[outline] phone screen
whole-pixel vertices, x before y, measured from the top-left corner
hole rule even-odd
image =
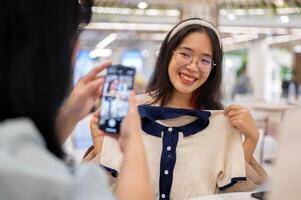
[[[128,111],[128,97],[130,92],[133,88],[134,81],[135,69],[131,67],[128,67],[120,65],[115,65],[108,68],[101,99],[100,119],[99,123],[99,127],[106,132],[113,133],[118,133],[121,122],[123,118],[127,115]]]

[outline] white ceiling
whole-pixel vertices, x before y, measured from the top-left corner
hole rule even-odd
[[[267,35],[272,36],[287,34],[298,32],[301,34],[301,17],[300,13],[288,14],[289,18],[289,22],[285,23],[281,22],[280,18],[283,14],[279,14],[279,10],[272,9],[274,5],[282,1],[287,6],[294,6],[301,2],[301,0],[286,1],[282,0],[192,0],[143,0],[149,4],[148,10],[154,8],[162,10],[176,9],[182,12],[183,8],[192,7],[198,4],[211,4],[216,6],[219,11],[218,20],[218,25],[224,38],[241,36],[248,37],[255,39],[261,38]],[[181,20],[181,14],[177,16],[158,15],[132,14],[127,15],[121,14],[94,13],[92,20],[93,22],[81,37],[82,46],[86,48],[93,49],[98,42],[113,32],[120,33],[117,40],[112,43],[111,47],[116,48],[122,46],[133,48],[139,48],[139,41],[150,40],[159,44],[169,29],[174,25]],[[112,8],[129,8],[137,10],[137,4],[141,1],[137,0],[95,0],[95,7]],[[254,12],[262,12],[264,6],[269,8],[267,14],[254,14]],[[284,46],[289,46],[296,41],[285,42]],[[229,17],[229,14],[235,14],[235,20]],[[241,14],[243,10],[247,14]],[[248,33],[255,34],[249,36]]]

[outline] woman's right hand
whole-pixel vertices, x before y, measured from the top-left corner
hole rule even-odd
[[[98,109],[93,115],[90,121],[90,126],[91,136],[93,141],[94,151],[95,155],[99,154],[101,152],[103,140],[103,136],[105,135],[105,132],[99,129],[98,125],[100,116],[100,110]]]
[[[151,183],[148,170],[147,163],[146,155],[143,144],[141,134],[141,125],[140,118],[135,99],[135,95],[133,91],[129,97],[128,101],[129,103],[129,107],[127,116],[122,121],[119,134],[110,134],[106,133],[98,128],[99,114],[95,114],[91,120],[91,128],[95,152],[95,153],[99,153],[101,151],[104,135],[111,136],[118,139],[119,144],[120,148],[123,153],[123,159],[120,168],[119,175],[117,180],[115,192],[117,199],[131,200],[136,199],[142,199],[149,200],[153,199],[153,195]],[[100,141],[100,148],[98,144],[95,145],[95,141]]]
[[[120,131],[119,143],[121,151],[123,152],[125,151],[127,146],[128,146],[129,141],[134,141],[141,140],[141,125],[140,116],[138,112],[137,105],[135,98],[135,93],[131,92],[128,99],[129,104],[128,113],[126,117],[123,120],[121,124]]]
[[[114,134],[106,133],[102,130],[100,130],[98,125],[100,118],[99,110],[95,112],[92,118],[91,117],[90,125],[91,135],[93,140],[94,146],[94,150],[96,154],[100,153],[104,135],[107,135],[114,138],[118,140],[120,147],[121,151],[124,152],[127,146],[129,141],[140,140],[141,138],[140,134],[141,130],[141,126],[140,117],[137,108],[134,91],[130,93],[128,101],[129,103],[129,107],[127,116],[122,121],[119,134]]]

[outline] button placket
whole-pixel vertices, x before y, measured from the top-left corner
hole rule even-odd
[[[178,140],[178,133],[174,127],[166,127],[162,139],[162,149],[160,167],[160,176],[159,181],[160,181],[159,185],[160,193],[160,199],[169,200],[170,193],[172,185],[173,175],[173,171],[175,166],[176,160],[176,148]],[[165,195],[164,199],[162,196],[163,193]]]

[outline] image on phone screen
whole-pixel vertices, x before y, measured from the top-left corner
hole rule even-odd
[[[128,97],[130,92],[133,88],[135,69],[131,67],[127,67],[120,65],[116,65],[108,68],[101,99],[101,103],[100,116],[99,127],[106,132],[113,133],[119,133],[119,128],[123,118],[127,115],[128,111]]]

